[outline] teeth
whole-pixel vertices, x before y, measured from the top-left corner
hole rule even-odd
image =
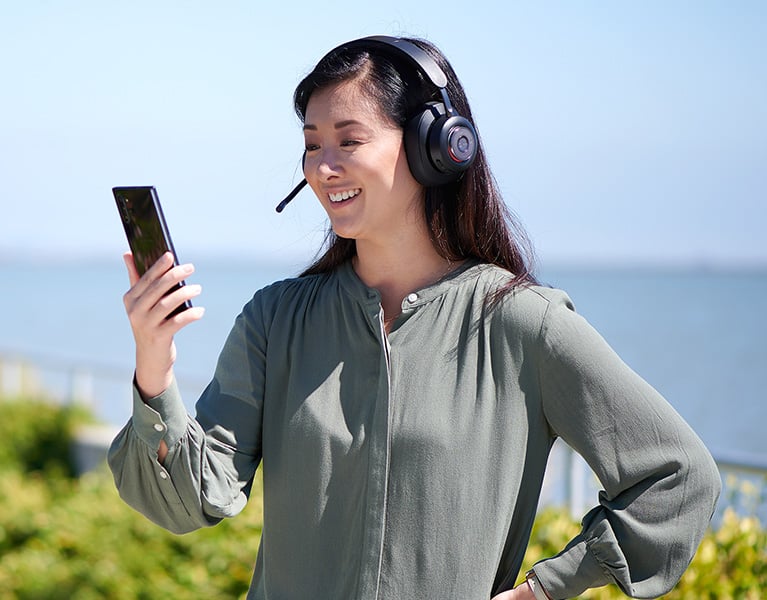
[[[357,195],[361,192],[361,189],[357,188],[356,189],[348,190],[342,192],[336,193],[332,193],[328,194],[329,198],[331,202],[340,202],[348,199]]]

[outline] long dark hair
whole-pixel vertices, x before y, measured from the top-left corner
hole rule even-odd
[[[480,140],[476,159],[470,168],[455,182],[425,189],[424,211],[432,242],[438,253],[449,260],[456,261],[471,258],[497,265],[510,271],[513,277],[501,292],[509,290],[518,285],[534,283],[532,247],[526,234],[504,202],[490,169]],[[427,101],[441,100],[440,91],[403,57],[377,46],[354,46],[350,48],[341,46],[324,57],[298,85],[294,94],[294,104],[297,115],[303,123],[311,94],[328,86],[355,79],[364,80],[364,88],[386,116],[403,128],[408,119]],[[356,240],[339,237],[329,227],[321,255],[303,272],[301,276],[329,272],[356,255]],[[474,123],[466,95],[452,67],[440,51],[427,40],[404,38],[417,45],[434,58],[447,77],[447,93],[456,111]]]

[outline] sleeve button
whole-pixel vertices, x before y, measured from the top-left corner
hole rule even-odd
[[[412,304],[413,303],[415,303],[418,299],[418,295],[415,293],[410,293],[407,297],[407,301]]]
[[[157,432],[161,432],[165,429],[163,425],[159,423],[155,423],[157,424],[154,424],[154,428]]]

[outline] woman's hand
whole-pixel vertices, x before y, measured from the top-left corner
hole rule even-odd
[[[143,276],[139,277],[131,252],[123,254],[128,271],[131,288],[124,296],[123,300],[136,343],[136,383],[141,394],[146,398],[157,396],[167,388],[172,379],[172,368],[177,354],[173,339],[176,332],[193,321],[199,320],[204,314],[203,307],[194,307],[183,311],[166,320],[166,318],[178,305],[199,295],[201,291],[200,285],[185,285],[167,295],[168,291],[195,271],[191,263],[173,267],[173,255],[169,252],[163,255]]]
[[[527,583],[524,582],[512,590],[510,589],[495,596],[490,600],[535,600],[535,596]]]

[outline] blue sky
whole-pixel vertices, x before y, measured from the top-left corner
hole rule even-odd
[[[0,257],[24,256],[118,259],[126,245],[110,190],[113,185],[156,185],[182,261],[233,255],[255,260],[307,262],[322,240],[326,219],[308,189],[279,216],[273,208],[300,178],[301,131],[290,104],[294,85],[328,49],[344,41],[369,34],[412,35],[430,38],[447,54],[467,89],[479,130],[504,196],[531,235],[542,263],[767,264],[767,33],[767,3],[761,2],[441,2],[386,1],[369,5],[359,2],[1,2],[0,7],[0,179],[1,183]]]

